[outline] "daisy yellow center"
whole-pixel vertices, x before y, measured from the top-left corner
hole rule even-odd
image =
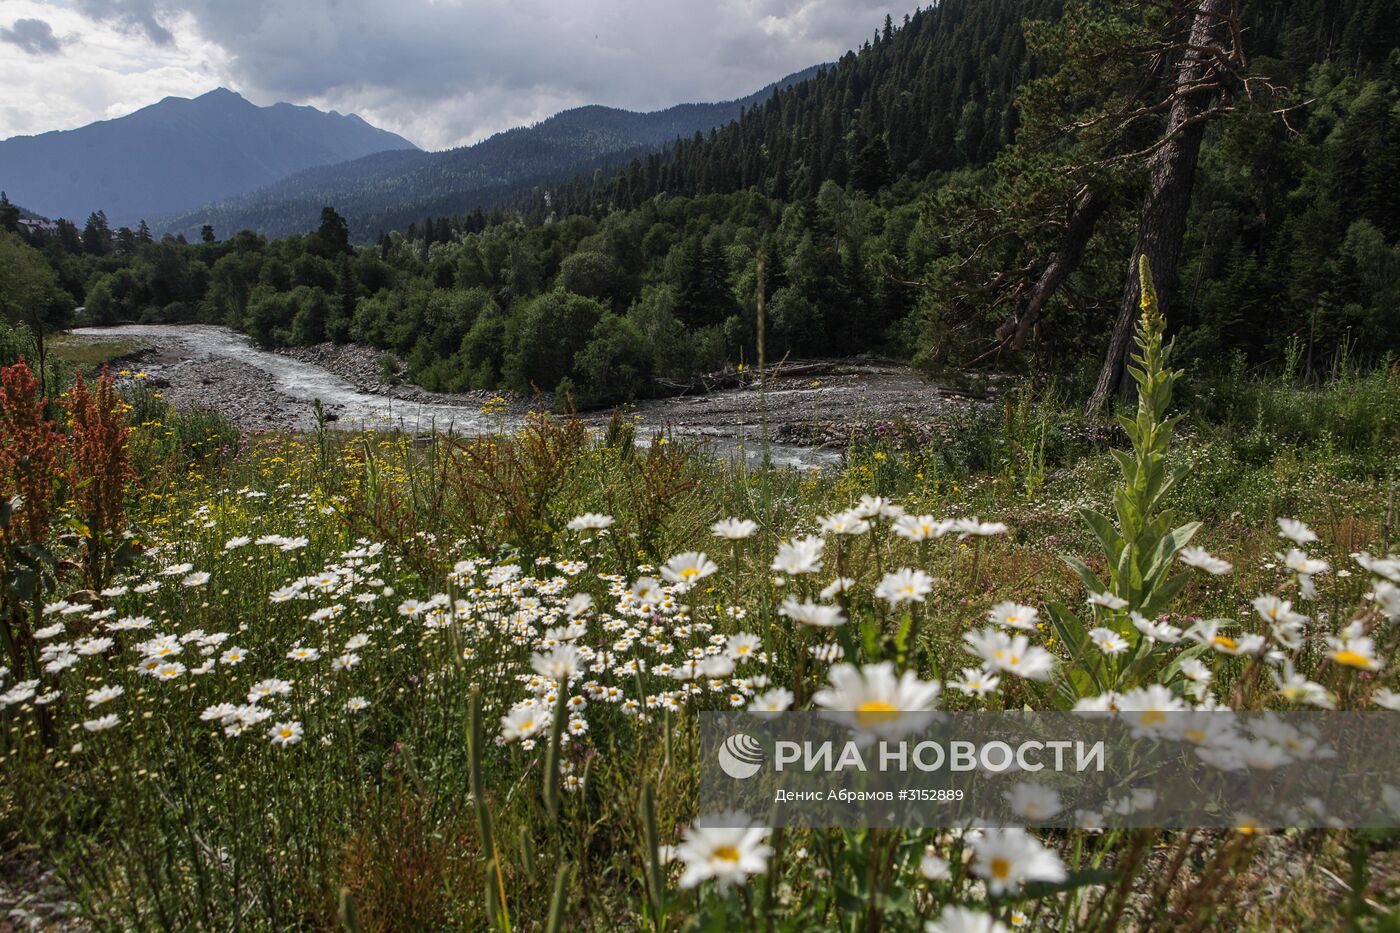
[[[1205,741],[1206,735],[1203,730],[1195,729],[1189,729],[1184,734],[1185,738],[1194,743],[1200,743]]]
[[[282,728],[279,733],[282,738],[288,738],[293,735],[293,731],[289,728]]]
[[[1166,716],[1161,710],[1149,710],[1143,714],[1141,720],[1143,725],[1155,725],[1160,724],[1166,721]]]
[[[1212,644],[1228,649],[1233,650],[1238,647],[1236,641],[1226,636],[1218,635],[1212,639]]]
[[[723,845],[716,848],[713,853],[713,857],[716,859],[733,863],[737,863],[740,859],[740,852],[735,846],[729,845]]]
[[[1332,659],[1338,663],[1349,666],[1359,668],[1369,668],[1371,665],[1371,660],[1366,656],[1353,650],[1342,650],[1332,654]]]
[[[681,576],[688,579],[698,576],[699,572],[698,568],[690,567],[681,570]]]
[[[534,728],[536,724],[533,720],[526,720],[520,727],[522,731],[532,729]]]
[[[1000,857],[994,857],[990,862],[990,869],[993,876],[999,880],[1005,880],[1010,876],[1011,864],[1007,859]]]
[[[899,712],[895,706],[882,701],[867,701],[856,708],[857,721],[863,726],[874,726],[898,718]]]

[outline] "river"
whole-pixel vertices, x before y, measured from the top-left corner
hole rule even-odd
[[[317,399],[335,417],[330,426],[344,430],[378,429],[422,433],[434,430],[461,435],[501,432],[518,424],[518,414],[483,414],[480,400],[465,398],[460,403],[411,400],[365,391],[321,366],[262,349],[242,334],[215,325],[123,325],[79,328],[72,333],[78,338],[129,340],[157,351],[142,366],[148,373],[173,387],[175,398],[242,415],[251,407],[279,408],[274,424],[304,428],[312,424],[312,405]],[[658,405],[650,409],[643,404],[638,434],[641,443],[656,430],[668,430],[674,437],[700,439],[713,455],[734,460],[742,455],[751,466],[762,462],[761,432],[758,423],[741,419],[698,428],[675,424],[673,406]],[[836,466],[843,460],[840,450],[770,442],[769,457],[773,465],[808,470]],[[589,423],[601,420],[594,414]]]

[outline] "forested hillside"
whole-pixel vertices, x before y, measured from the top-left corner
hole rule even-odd
[[[1393,183],[1400,151],[1400,2],[1243,3],[1240,16],[1199,13],[1224,4],[1117,4],[949,0],[878,31],[868,43],[816,77],[783,90],[716,132],[691,137],[618,168],[554,182],[516,198],[513,210],[445,216],[385,235],[373,248],[354,250],[342,213],[321,211],[319,233],[271,241],[250,233],[204,244],[143,243],[94,219],[36,243],[64,287],[94,320],[201,320],[229,323],[270,344],[354,340],[377,346],[408,361],[410,377],[431,388],[565,388],[586,404],[633,397],[708,370],[754,360],[760,255],[768,358],[877,352],[911,357],[927,368],[1025,369],[1057,376],[1082,398],[1112,390],[1122,370],[1114,339],[1137,294],[1123,291],[1128,262],[1142,254],[1153,264],[1185,359],[1241,368],[1287,357],[1312,376],[1379,359],[1400,342],[1400,198]],[[1197,31],[1214,51],[1209,63],[1194,61]],[[1172,197],[1180,216],[1161,218]],[[1182,74],[1200,79],[1182,93]]]
[[[679,138],[727,124],[783,88],[812,77],[819,69],[817,65],[776,82],[745,98],[717,103],[687,103],[647,114],[594,105],[564,111],[534,125],[505,131],[476,144],[439,152],[385,152],[343,163],[315,167],[228,202],[210,205],[156,222],[157,229],[193,235],[208,223],[221,232],[252,229],[269,236],[282,236],[315,228],[322,206],[332,203],[347,220],[356,241],[367,241],[379,232],[404,228],[410,223],[497,204],[541,184],[606,167],[609,174],[629,158]]]

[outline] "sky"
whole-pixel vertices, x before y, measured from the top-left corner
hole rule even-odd
[[[744,96],[785,75],[836,57],[870,37],[890,12],[898,22],[912,8],[880,0],[0,0],[0,138],[71,128],[131,112],[168,96],[191,97],[224,85],[260,105],[283,101],[357,114],[430,150],[466,144],[577,105],[597,103],[637,110],[660,109],[679,102],[724,100]]]

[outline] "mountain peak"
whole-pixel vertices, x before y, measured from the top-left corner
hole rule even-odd
[[[237,92],[222,86],[211,90],[193,99],[199,100],[218,101],[216,100],[242,101],[246,102],[246,98]]]
[[[416,148],[411,142],[359,120],[309,107],[286,105],[260,107],[230,88],[218,87],[193,98],[169,97],[126,116],[94,123],[77,129],[0,141],[0,177],[13,198],[47,215],[78,220],[102,208],[113,224],[130,224],[236,196],[313,167],[342,162],[389,150]]]

